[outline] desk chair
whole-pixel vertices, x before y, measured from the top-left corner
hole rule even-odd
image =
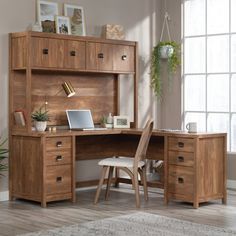
[[[97,204],[100,194],[106,173],[109,168],[107,185],[105,197],[106,201],[108,199],[111,181],[113,176],[113,172],[114,168],[116,168],[124,171],[130,176],[135,193],[136,201],[136,207],[140,207],[139,185],[138,178],[138,172],[141,178],[141,183],[143,184],[145,200],[148,200],[148,196],[146,176],[146,167],[145,163],[146,153],[153,127],[153,121],[149,120],[146,124],[141,136],[136,152],[135,157],[133,158],[124,157],[120,158],[108,158],[101,160],[98,164],[101,166],[103,166],[102,171],[94,201],[94,204]]]

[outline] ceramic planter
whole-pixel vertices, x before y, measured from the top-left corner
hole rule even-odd
[[[166,59],[172,56],[173,52],[174,52],[174,48],[170,45],[163,45],[165,46],[161,46],[160,49],[160,56],[162,59]]]
[[[35,127],[37,131],[42,132],[46,130],[47,125],[47,121],[35,121]]]

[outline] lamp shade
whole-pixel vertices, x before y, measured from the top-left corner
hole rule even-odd
[[[67,96],[67,97],[71,97],[75,95],[75,91],[73,87],[70,82],[64,82],[62,85],[63,89],[65,92]]]

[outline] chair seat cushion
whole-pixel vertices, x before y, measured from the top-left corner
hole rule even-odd
[[[125,167],[132,168],[134,164],[134,160],[133,158],[129,158],[124,157],[120,158],[107,158],[100,161],[99,162],[98,164],[101,166],[108,166],[121,167]],[[138,166],[139,168],[145,165],[145,162],[143,161],[139,161]]]

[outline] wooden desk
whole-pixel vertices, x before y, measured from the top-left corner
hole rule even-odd
[[[113,130],[91,131],[67,131],[47,132],[42,133],[36,132],[13,132],[11,142],[12,149],[10,155],[10,169],[9,173],[10,185],[10,198],[22,198],[41,202],[42,207],[46,207],[47,202],[58,200],[71,199],[74,203],[75,199],[75,188],[92,184],[97,184],[97,181],[75,183],[75,160],[83,160],[96,159],[114,156],[134,156],[141,132],[141,129],[128,129],[124,130],[112,129]],[[164,188],[164,199],[166,204],[171,199],[181,200],[194,203],[193,204],[196,209],[200,203],[214,199],[221,199],[226,204],[226,133],[205,133],[191,134],[180,132],[166,132],[154,130],[150,142],[147,153],[147,158],[153,160],[164,160],[164,182],[149,183],[150,186],[156,186]],[[128,182],[123,179],[119,178],[118,181],[123,182]]]

